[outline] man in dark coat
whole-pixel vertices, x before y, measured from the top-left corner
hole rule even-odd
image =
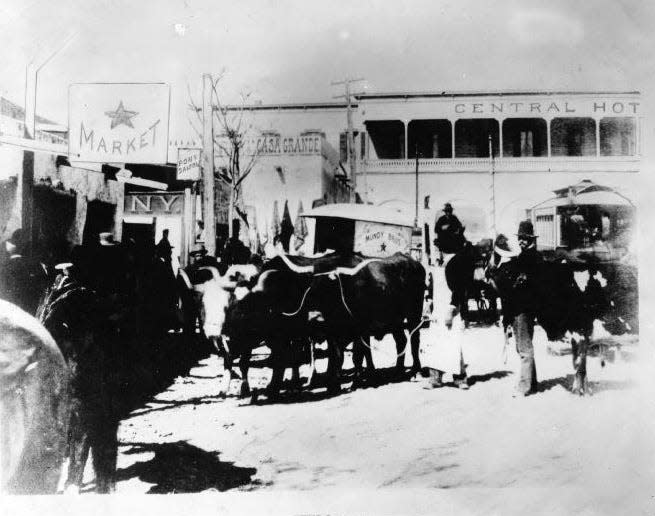
[[[88,269],[85,273],[87,277],[89,285],[101,298],[105,307],[109,314],[109,319],[114,324],[122,328],[132,327],[134,315],[132,308],[135,303],[135,296],[136,289],[133,265],[126,249],[121,243],[115,240],[112,232],[104,232],[99,234],[99,244],[87,250],[88,256],[86,265]]]
[[[3,245],[0,261],[0,298],[13,303],[32,315],[36,312],[40,295],[45,287],[47,279],[45,271],[39,263],[23,255],[27,243],[22,229],[17,229]]]
[[[221,263],[227,266],[235,264],[245,264],[249,261],[251,254],[250,250],[245,245],[239,238],[240,228],[240,223],[238,219],[234,219],[233,222],[233,228],[232,237],[227,242],[221,256]]]
[[[453,214],[453,206],[449,203],[445,203],[443,210],[444,214],[438,218],[435,224],[435,234],[436,236],[435,243],[439,249],[439,265],[443,265],[443,253],[451,253],[456,252],[462,242],[464,229],[457,216]]]
[[[516,260],[516,271],[518,275],[514,281],[506,313],[511,314],[513,330],[520,362],[519,379],[515,395],[526,396],[535,392],[537,387],[536,367],[534,359],[533,336],[535,321],[539,303],[538,282],[543,269],[543,260],[536,248],[536,236],[530,219],[520,222],[517,235],[521,250]]]
[[[162,237],[159,242],[156,246],[156,253],[158,258],[160,258],[170,264],[172,261],[172,251],[173,247],[170,243],[169,238],[169,229],[164,229],[162,233]]]

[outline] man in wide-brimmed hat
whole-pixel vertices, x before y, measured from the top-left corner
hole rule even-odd
[[[446,253],[450,254],[456,252],[463,242],[463,235],[464,229],[459,219],[453,212],[453,206],[448,202],[444,204],[443,210],[444,214],[439,217],[436,222],[434,231],[436,236],[435,243],[439,250],[439,256],[438,261],[439,265],[443,264],[444,258],[443,254]]]
[[[195,283],[195,276],[202,267],[213,267],[220,269],[219,261],[213,256],[209,255],[203,243],[197,243],[191,247],[189,254],[190,259],[189,264],[185,269],[186,273],[191,276],[191,280]]]
[[[529,219],[520,222],[517,235],[521,251],[516,260],[516,264],[518,275],[514,283],[511,295],[511,304],[513,319],[513,330],[520,362],[519,379],[516,390],[515,396],[526,396],[536,392],[537,384],[536,369],[533,344],[532,340],[538,303],[538,294],[537,285],[542,268],[543,260],[536,248],[537,235],[535,235],[533,225]]]

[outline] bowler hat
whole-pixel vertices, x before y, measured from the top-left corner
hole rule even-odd
[[[443,209],[443,211],[448,211],[448,210],[452,211],[453,209],[452,205],[449,203],[445,203]]]
[[[519,226],[517,236],[520,237],[537,238],[537,235],[534,234],[534,230],[532,222],[529,220],[524,220],[519,223]]]

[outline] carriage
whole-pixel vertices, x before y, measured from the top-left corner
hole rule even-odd
[[[529,211],[538,238],[538,248],[547,257],[566,259],[573,262],[623,263],[635,267],[633,240],[637,207],[629,199],[613,188],[584,180],[579,183],[553,191],[555,196],[532,207]]]
[[[409,254],[418,261],[422,261],[423,238],[421,229],[416,228],[413,218],[404,211],[385,207],[362,204],[352,204],[339,203],[319,206],[301,216],[315,219],[314,252],[321,253],[329,249],[345,252],[357,252],[370,257],[386,257],[398,252]]]
[[[330,249],[346,254],[354,252],[368,257],[379,258],[389,257],[398,252],[406,254],[422,264],[428,272],[426,276],[426,294],[424,312],[427,317],[433,310],[433,277],[429,267],[431,260],[430,230],[428,224],[419,225],[416,218],[406,210],[383,206],[377,206],[366,204],[335,203],[321,206],[313,209],[301,216],[315,219],[314,244],[314,253],[324,253]]]
[[[588,180],[553,191],[555,196],[532,207],[528,212],[538,236],[537,246],[546,259],[571,262],[577,270],[599,271],[608,283],[607,297],[612,300],[612,311],[615,312],[617,324],[605,325],[612,334],[632,333],[638,335],[638,276],[635,240],[636,228],[636,207],[631,200],[615,189],[608,186],[600,185]]]

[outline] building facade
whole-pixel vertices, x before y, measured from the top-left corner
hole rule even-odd
[[[22,211],[26,195],[20,191],[19,182],[27,149],[33,150],[31,154],[33,173],[33,186],[30,190],[30,236],[32,251],[43,261],[50,264],[66,259],[73,245],[97,241],[100,232],[113,230],[119,239],[123,209],[124,184],[109,178],[101,170],[101,164],[96,165],[97,170],[71,166],[68,160],[67,128],[41,117],[36,116],[36,130],[34,140],[24,140],[24,109],[5,99],[0,97],[0,135],[2,139],[0,146],[0,239],[7,239],[15,229],[21,227]]]
[[[352,105],[356,166],[356,189],[363,199],[371,204],[392,206],[414,212],[418,203],[421,220],[433,223],[445,202],[450,202],[467,227],[467,233],[472,240],[500,232],[512,234],[528,209],[552,195],[553,191],[586,179],[614,188],[635,200],[639,195],[639,177],[642,149],[642,108],[640,92],[600,92],[560,92],[398,93],[358,95]],[[325,142],[336,150],[340,168],[350,174],[346,145],[347,109],[345,104],[258,105],[246,108],[253,128],[262,133],[299,133],[315,131],[325,134]],[[261,196],[270,189],[270,184],[260,180],[249,182],[250,195]],[[281,168],[290,166],[289,156],[280,153],[277,157]]]
[[[421,203],[429,196],[429,209],[436,216],[444,202],[451,202],[464,216],[472,233],[482,235],[497,232],[512,233],[528,208],[553,195],[552,191],[587,179],[616,188],[634,199],[638,196],[641,149],[641,101],[639,92],[609,93],[533,92],[529,93],[391,94],[369,95],[358,97],[357,121],[360,132],[360,161],[358,182],[374,203],[395,202],[413,206],[417,176]]]

